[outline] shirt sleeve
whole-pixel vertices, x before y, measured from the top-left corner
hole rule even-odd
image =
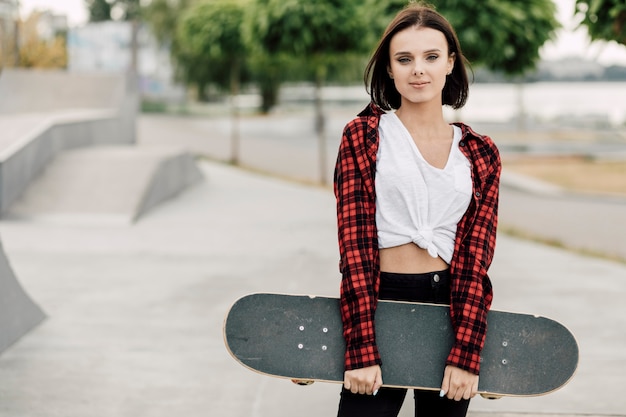
[[[347,124],[343,134],[335,169],[334,189],[337,200],[338,237],[340,257],[340,271],[342,275],[340,304],[343,323],[343,334],[346,342],[345,369],[350,370],[381,364],[380,356],[376,345],[374,319],[378,296],[379,274],[375,220],[375,201],[372,195],[374,189],[368,190],[368,180],[367,176],[371,163],[368,159],[364,144],[365,140],[366,123],[357,120]]]
[[[488,138],[488,151],[477,152],[481,157],[474,161],[474,176],[480,178],[474,185],[474,211],[460,221],[456,244],[457,252],[451,263],[451,317],[455,333],[455,341],[446,363],[477,374],[480,370],[480,355],[485,341],[487,329],[487,316],[492,300],[492,286],[487,271],[492,261],[495,249],[501,164],[497,148]]]

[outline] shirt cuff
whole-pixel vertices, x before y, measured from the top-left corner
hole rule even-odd
[[[378,349],[375,343],[370,343],[364,344],[357,346],[346,348],[345,361],[345,370],[351,370],[363,368],[376,365],[382,365]]]
[[[481,361],[480,352],[469,349],[466,347],[461,345],[455,344],[452,349],[447,359],[446,364],[465,370],[477,375],[479,374]]]

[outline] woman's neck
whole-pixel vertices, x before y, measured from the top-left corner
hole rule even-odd
[[[403,103],[399,109],[397,109],[396,114],[398,117],[409,130],[414,130],[435,132],[444,129],[449,129],[449,125],[445,120],[443,116],[443,110],[441,105],[424,105],[409,103]]]

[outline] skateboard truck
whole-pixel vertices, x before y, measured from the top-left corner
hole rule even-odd
[[[302,379],[291,379],[292,383],[302,386],[307,386],[311,385],[315,382],[314,380]],[[301,324],[298,328],[298,329],[301,333],[305,331],[305,326]],[[300,343],[297,346],[299,350],[305,349],[304,348],[304,344]],[[323,327],[322,330],[323,333],[328,333],[328,327]],[[321,346],[322,351],[325,351],[329,348],[325,345]]]

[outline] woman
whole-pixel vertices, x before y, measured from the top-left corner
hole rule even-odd
[[[491,263],[495,246],[500,165],[499,153],[490,138],[478,134],[462,123],[448,124],[443,117],[443,104],[460,109],[467,99],[468,81],[464,60],[456,34],[446,19],[431,8],[413,4],[400,12],[389,25],[365,71],[365,77],[372,103],[345,127],[335,171],[334,189],[337,200],[338,232],[341,261],[341,305],[346,345],[344,386],[339,407],[339,416],[397,416],[407,391],[382,387],[385,368],[377,350],[374,323],[376,306],[379,298],[451,304],[451,318],[456,337],[447,359],[440,392],[415,391],[416,416],[464,416],[477,389],[481,350],[486,336],[486,316],[492,302],[492,292],[487,270]]]

